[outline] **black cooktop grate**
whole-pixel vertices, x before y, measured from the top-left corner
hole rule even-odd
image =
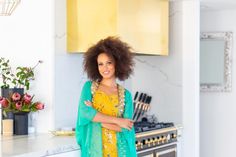
[[[160,129],[164,128],[173,127],[174,125],[174,123],[172,122],[160,122],[156,123],[144,122],[135,122],[134,124],[135,132],[138,133],[148,131]]]

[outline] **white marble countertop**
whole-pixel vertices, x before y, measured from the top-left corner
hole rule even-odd
[[[76,140],[74,136],[55,136],[49,133],[47,134],[42,134],[23,136],[1,136],[1,148],[0,146],[1,152],[1,157],[40,157],[52,155],[62,153],[78,150],[79,150],[79,146],[77,145]]]

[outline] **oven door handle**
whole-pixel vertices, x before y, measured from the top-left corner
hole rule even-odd
[[[170,149],[157,152],[159,151],[156,152],[156,157],[159,157],[159,155],[168,154],[166,153],[175,152],[177,151],[176,148],[172,148]]]

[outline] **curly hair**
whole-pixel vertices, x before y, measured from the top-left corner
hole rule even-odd
[[[84,55],[84,60],[83,64],[84,68],[84,71],[87,72],[88,78],[94,81],[99,80],[99,82],[102,78],[102,77],[99,72],[98,68],[97,59],[99,54],[104,53],[113,58],[115,62],[115,77],[122,81],[128,78],[133,72],[134,61],[133,60],[133,55],[131,51],[131,47],[126,43],[121,41],[118,37],[108,37],[106,38],[101,40],[96,44],[89,48],[85,54]]]

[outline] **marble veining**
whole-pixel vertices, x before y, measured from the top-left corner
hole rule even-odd
[[[172,86],[177,87],[182,87],[182,85],[178,83],[172,82],[169,78],[167,73],[158,66],[154,65],[155,64],[149,63],[151,62],[137,57],[133,58],[138,62],[147,66],[153,69],[153,71],[156,71],[157,70],[161,75],[164,79],[166,83]]]

